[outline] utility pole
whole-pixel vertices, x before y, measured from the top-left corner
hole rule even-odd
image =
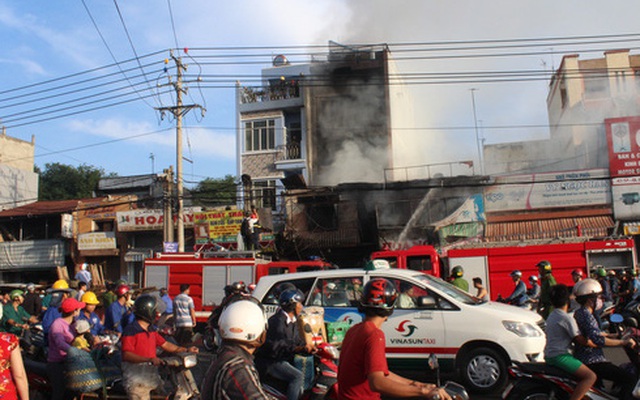
[[[171,166],[167,169],[164,169],[163,202],[163,242],[173,242],[174,238],[173,215],[172,211],[173,183],[174,185],[173,176],[173,166]]]
[[[205,110],[202,106],[195,104],[183,105],[182,96],[186,91],[183,87],[183,73],[187,68],[182,62],[181,57],[176,57],[171,50],[170,55],[176,66],[176,81],[172,82],[169,75],[169,85],[173,86],[176,93],[176,106],[156,108],[163,114],[167,111],[173,114],[176,119],[176,178],[177,214],[177,219],[178,252],[184,252],[184,217],[183,184],[183,172],[182,163],[183,159],[182,152],[182,117],[188,113],[191,109],[200,108],[204,115]],[[168,63],[167,59],[164,63]]]
[[[476,108],[475,97],[474,92],[479,89],[474,88],[470,88],[471,93],[473,112],[475,130],[475,134],[478,154],[479,160],[478,158],[480,174],[484,175],[483,157],[482,152],[481,144],[480,142],[478,128],[478,124],[476,112]]]

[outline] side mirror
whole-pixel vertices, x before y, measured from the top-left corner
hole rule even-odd
[[[435,308],[437,304],[435,298],[432,296],[426,295],[428,296],[422,296],[417,299],[417,304],[419,308]]]

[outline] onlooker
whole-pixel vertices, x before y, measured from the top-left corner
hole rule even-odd
[[[165,304],[166,308],[164,312],[164,314],[168,314],[169,315],[173,314],[173,301],[169,295],[168,292],[167,288],[161,288],[160,291],[160,295],[162,300]]]
[[[484,286],[481,278],[479,277],[474,277],[472,280],[473,285],[476,289],[476,294],[474,297],[476,300],[484,302],[489,301],[489,297],[487,289]]]
[[[102,303],[105,310],[108,309],[111,304],[117,300],[117,297],[115,293],[115,290],[117,286],[112,282],[106,282],[106,291],[103,293],[102,298]]]
[[[71,291],[69,288],[68,283],[64,280],[59,280],[55,282],[50,290],[50,300],[47,306],[48,307],[43,316],[42,321],[43,331],[46,340],[48,335],[50,328],[54,321],[62,316],[59,308],[64,301],[71,296]]]
[[[185,346],[191,343],[193,333],[193,329],[196,324],[195,306],[193,299],[189,296],[190,292],[190,284],[181,284],[180,289],[181,293],[175,297],[173,301],[174,319],[176,330],[174,337],[179,345]]]
[[[182,352],[189,351],[197,353],[198,349],[194,347],[187,348],[178,346],[166,340],[154,329],[158,311],[158,297],[146,294],[138,297],[132,307],[135,320],[125,328],[122,338],[122,366],[124,386],[129,398],[136,400],[150,400],[150,392],[159,386],[162,382],[158,372],[158,367],[163,361],[156,356],[156,348],[159,347],[168,352]]]
[[[84,282],[79,280],[77,288],[76,299],[80,301],[84,294],[86,293],[87,289],[87,284]]]
[[[90,326],[88,321],[83,319],[77,319],[73,324],[74,332],[75,330],[76,335],[74,339],[70,345],[82,350],[90,351],[93,343],[94,339],[90,332]]]
[[[560,368],[576,377],[578,382],[569,400],[581,400],[598,379],[595,373],[571,354],[572,341],[587,346],[594,346],[580,332],[575,319],[567,313],[569,305],[569,288],[565,285],[559,284],[552,287],[550,295],[554,309],[550,314],[546,324],[546,343],[544,354],[546,363]]]
[[[27,292],[24,296],[24,301],[22,305],[26,312],[33,316],[40,318],[42,311],[42,300],[40,296],[36,291],[36,287],[34,283],[30,283],[26,286]]]
[[[75,280],[86,283],[87,289],[91,287],[92,278],[92,274],[91,273],[88,269],[88,265],[84,262],[80,267],[80,268],[74,277]]]
[[[242,237],[244,248],[246,250],[252,250],[253,243],[252,242],[252,233],[249,221],[251,215],[249,211],[245,211],[243,217],[240,228],[240,233]]]
[[[75,338],[71,325],[75,317],[79,315],[81,309],[85,307],[85,304],[78,301],[74,298],[70,297],[65,299],[60,306],[61,316],[54,321],[51,327],[48,337],[49,348],[47,358],[47,372],[52,389],[51,396],[51,400],[60,400],[72,397],[65,395],[65,368],[64,361],[71,344]]]
[[[261,305],[254,299],[247,298],[247,300],[237,300],[229,304],[222,312],[219,319],[220,334],[222,338],[222,345],[218,351],[217,356],[210,366],[202,383],[202,400],[236,399],[269,400],[273,399],[262,388],[254,362],[253,353],[265,342],[266,328],[266,319]]]
[[[396,303],[397,293],[394,284],[383,278],[373,278],[366,283],[360,305],[358,310],[365,314],[364,320],[350,328],[347,332],[342,345],[340,362],[338,372],[339,400],[371,400],[380,399],[382,395],[398,398],[419,397],[447,400],[452,399],[445,391],[431,384],[426,384],[404,378],[389,371],[385,351],[385,336],[381,326],[393,312]]]
[[[0,333],[0,393],[3,399],[21,399],[19,400],[29,399],[28,382],[26,373],[23,362],[18,339],[15,335],[8,333]]]
[[[94,312],[99,302],[94,292],[88,291],[82,297],[81,301],[86,304],[83,310],[78,317],[78,320],[85,320],[89,323],[90,329],[90,333],[95,337],[104,334],[105,330],[104,326],[101,321],[101,318]]]
[[[260,233],[259,216],[255,207],[253,205],[251,208],[251,214],[249,218],[249,226],[251,234],[251,245],[252,249],[256,251],[260,250],[259,239]]]
[[[130,299],[130,288],[126,285],[121,285],[116,288],[115,293],[117,297],[117,300],[111,304],[105,313],[105,324],[104,322],[105,329],[116,332],[122,333],[127,320],[127,316],[129,312],[127,304]]]

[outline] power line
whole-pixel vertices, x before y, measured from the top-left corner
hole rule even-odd
[[[175,43],[176,49],[177,49],[181,46],[179,46],[176,32],[173,14],[171,3],[171,0],[167,0],[167,4],[170,18],[171,26]]]

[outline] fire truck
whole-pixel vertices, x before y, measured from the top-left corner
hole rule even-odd
[[[205,251],[203,252],[171,253],[158,253],[152,258],[146,259],[144,263],[143,282],[145,287],[167,288],[169,294],[172,298],[180,293],[180,284],[190,283],[190,295],[194,300],[196,312],[197,322],[206,322],[210,312],[224,299],[224,287],[232,282],[242,281],[246,283],[257,283],[262,276],[286,273],[330,269],[337,267],[320,259],[301,261],[273,261],[252,251]]]
[[[514,270],[522,271],[525,283],[531,275],[538,275],[536,264],[544,259],[552,264],[552,272],[557,282],[572,286],[571,271],[578,268],[587,276],[594,271],[596,267],[602,265],[607,269],[618,270],[635,270],[637,261],[634,240],[625,238],[593,241],[577,238],[555,243],[480,243],[459,248],[451,248],[444,252],[439,252],[435,247],[427,245],[414,246],[405,250],[383,250],[372,253],[371,259],[386,259],[392,267],[416,270],[443,278],[447,277],[452,268],[459,265],[464,268],[464,278],[471,284],[472,278],[480,276],[493,301],[501,294],[504,298],[512,293],[514,286],[509,274]],[[469,289],[474,294],[475,290]]]

